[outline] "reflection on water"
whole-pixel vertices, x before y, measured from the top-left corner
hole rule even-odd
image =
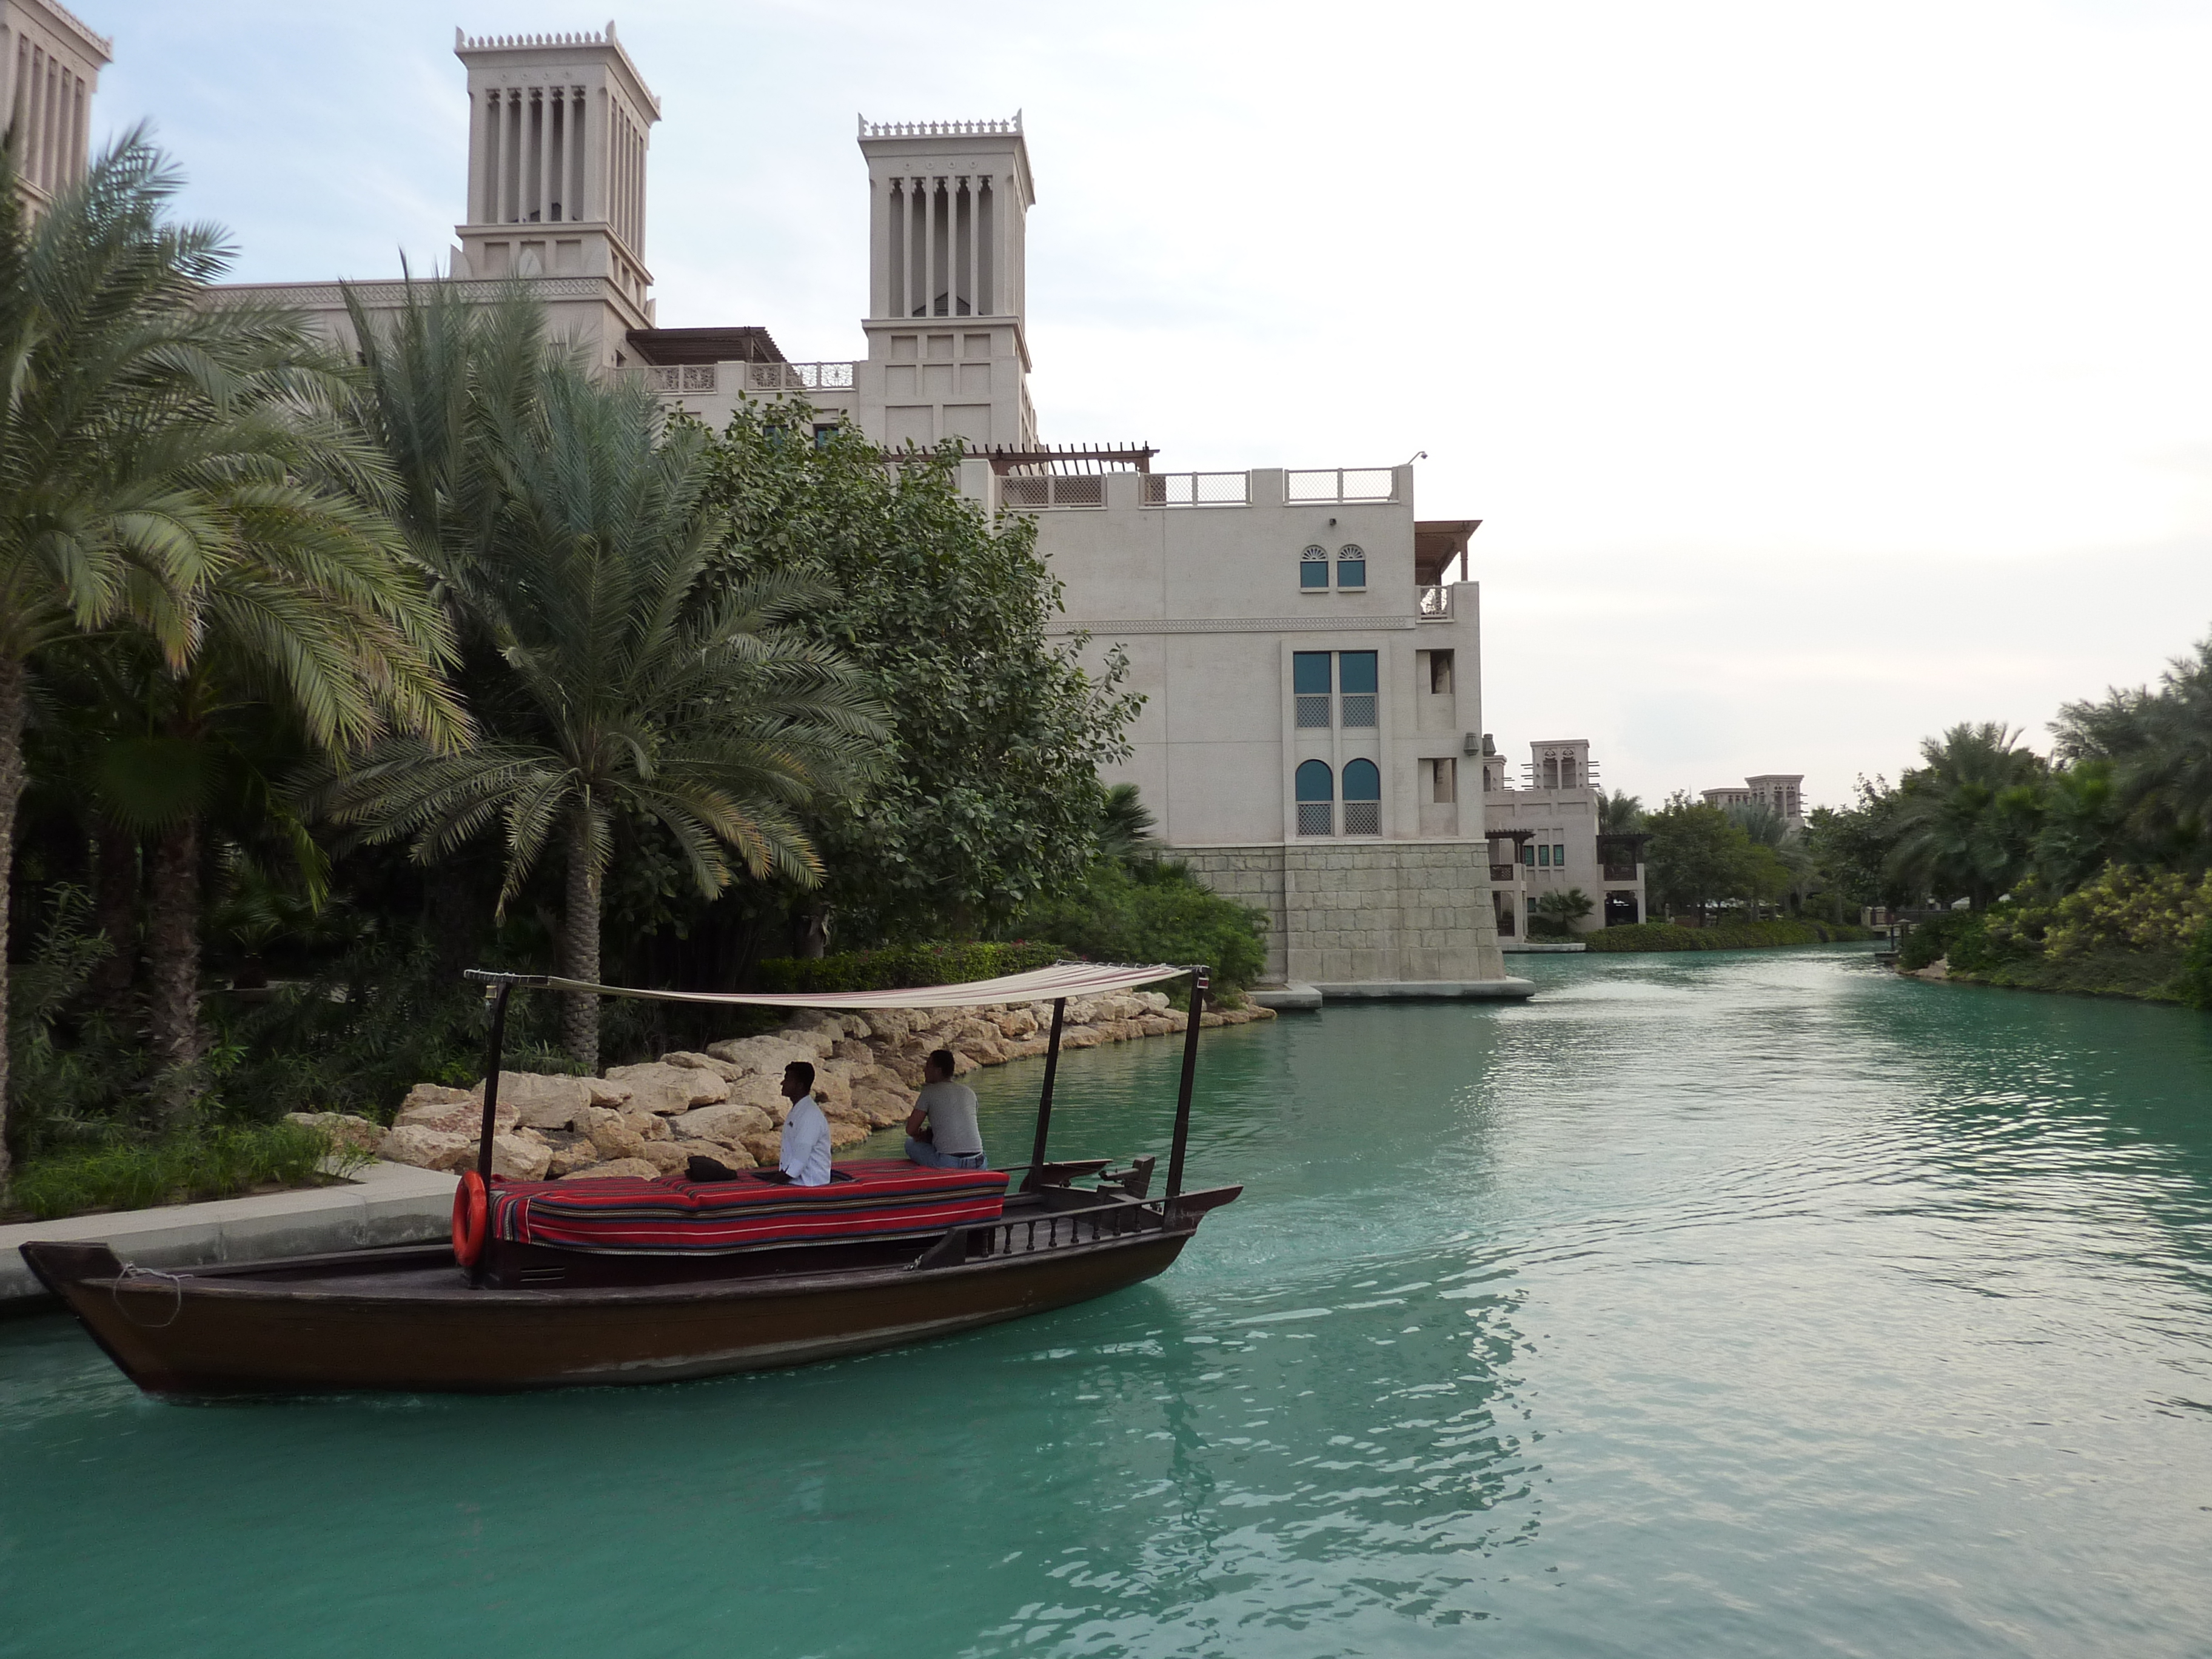
[[[2181,1654],[2203,1651],[2212,1490],[2212,1021],[2183,1012],[1899,982],[1843,951],[1535,963],[1545,994],[1521,1009],[1410,1005],[1345,1010],[1209,1037],[1192,1178],[1249,1183],[1168,1275],[1117,1297],[920,1349],[717,1383],[483,1401],[412,1398],[186,1408],[142,1401],[61,1321],[0,1326],[0,1654],[360,1654],[470,1649],[490,1654],[1389,1654],[1466,1650],[1473,1622],[1512,1654]],[[1165,1142],[1178,1053],[1161,1043],[1071,1056],[1054,1126],[1056,1153],[1119,1157]],[[1039,1066],[979,1074],[988,1143],[1023,1155]]]

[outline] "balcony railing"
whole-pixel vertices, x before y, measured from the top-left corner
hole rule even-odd
[[[646,366],[642,371],[647,383],[657,392],[665,395],[680,395],[686,392],[714,392],[718,387],[717,364],[684,364],[664,366]]]
[[[1249,474],[1243,471],[1147,474],[1142,475],[1141,504],[1149,507],[1242,507],[1250,505]]]
[[[1514,880],[1518,866],[1510,863],[1492,863],[1490,866],[1490,878],[1493,883],[1509,883]]]
[[[746,383],[749,390],[777,392],[850,390],[854,387],[855,364],[850,361],[803,362],[746,364]]]
[[[1032,509],[1073,508],[1103,508],[1106,504],[1104,475],[1006,477],[1000,481],[1000,502],[1009,508]]]
[[[1288,471],[1285,476],[1286,501],[1291,504],[1387,502],[1395,500],[1395,472],[1389,468]]]
[[[1418,601],[1417,616],[1421,621],[1449,621],[1453,615],[1451,587],[1443,586],[1425,586],[1417,589]]]

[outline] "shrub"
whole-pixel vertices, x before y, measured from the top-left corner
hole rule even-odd
[[[2212,922],[2200,927],[2189,943],[2183,957],[2181,969],[2167,988],[2169,993],[2185,1006],[2212,1012]]]
[[[1085,886],[1063,897],[1029,906],[1020,921],[1031,935],[1054,940],[1083,957],[1099,961],[1210,964],[1217,993],[1232,994],[1256,978],[1266,966],[1266,915],[1206,887],[1179,862],[1163,860],[1129,866],[1106,861],[1095,866]]]
[[[1662,922],[1616,926],[1580,936],[1590,951],[1603,953],[1710,951],[1771,947],[1866,940],[1873,936],[1869,929],[1851,925],[1810,921],[1771,921],[1692,928]]]
[[[152,1143],[117,1142],[90,1149],[59,1152],[33,1159],[20,1167],[6,1194],[9,1203],[43,1221],[100,1209],[125,1210],[234,1195],[270,1184],[293,1187],[312,1185],[325,1175],[343,1176],[373,1160],[372,1152],[337,1142],[322,1130],[289,1121],[194,1131]]]
[[[933,987],[1034,970],[1063,959],[1066,953],[1055,944],[1015,941],[925,944],[826,955],[817,958],[776,958],[760,963],[757,975],[759,988],[766,992],[790,994]]]

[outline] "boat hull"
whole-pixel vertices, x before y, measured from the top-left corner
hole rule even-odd
[[[126,1270],[104,1246],[27,1245],[25,1256],[126,1375],[148,1392],[190,1395],[368,1390],[489,1392],[657,1382],[798,1364],[939,1337],[1104,1296],[1164,1271],[1195,1231],[1198,1214],[1177,1225],[1085,1243],[927,1267],[912,1266],[643,1285],[544,1289],[471,1287],[451,1257],[420,1249],[354,1252],[308,1263],[241,1264],[211,1272],[171,1275]]]

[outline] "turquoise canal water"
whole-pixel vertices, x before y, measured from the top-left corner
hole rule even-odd
[[[2212,1627],[2212,1019],[2178,1011],[1898,981],[1855,952],[1811,950],[1682,959],[1534,960],[1544,994],[1528,1006],[1378,1006],[1219,1033],[1205,1048],[1194,1174],[1249,1183],[1168,1275],[1111,1299],[914,1351],[714,1383],[492,1400],[410,1397],[188,1407],[143,1400],[62,1320],[0,1325],[0,1654],[204,1656],[1516,1655],[2204,1655]],[[1058,1151],[1105,1153],[1164,1140],[1178,1049],[1164,1042],[1072,1056]],[[1035,1066],[986,1074],[993,1143],[1024,1146]]]

